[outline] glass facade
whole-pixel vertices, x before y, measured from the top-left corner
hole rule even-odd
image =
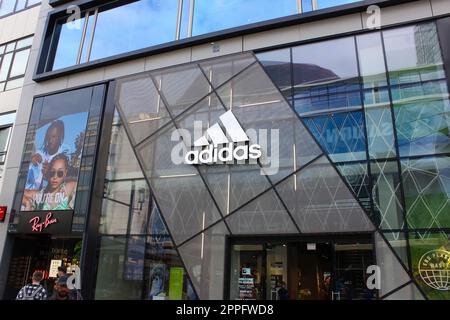
[[[449,191],[450,171],[447,111],[449,97],[447,72],[435,21],[273,49],[256,53],[246,52],[144,72],[113,80],[108,87],[108,100],[104,101],[106,84],[35,99],[15,204],[18,209],[32,154],[30,142],[36,134],[38,119],[55,117],[41,106],[65,104],[73,108],[90,107],[87,135],[81,163],[84,173],[75,205],[72,232],[81,234],[90,201],[94,163],[99,171],[92,200],[99,205],[89,213],[93,223],[88,245],[92,250],[92,299],[178,300],[183,299],[338,299],[449,299],[448,267],[450,243]],[[76,56],[66,57],[79,62],[96,52],[95,41],[102,37],[92,29],[113,18],[115,10],[124,10],[124,6],[85,13],[83,34],[61,25],[60,33],[81,41]],[[96,158],[96,148],[102,105],[113,120],[102,122],[102,143],[109,151]],[[379,288],[368,288],[369,269],[375,266],[380,278]],[[241,156],[255,144],[262,150],[259,159]],[[99,52],[115,54],[114,41],[108,41]],[[54,63],[69,66],[60,48]],[[156,10],[152,7],[140,8],[145,2],[131,2],[129,9]],[[189,164],[188,153],[197,154],[200,164]],[[311,1],[311,11],[330,2]],[[11,233],[20,218],[16,215],[10,226]],[[86,30],[91,29],[91,42],[86,44]],[[225,154],[232,154],[232,160],[218,159]],[[134,30],[129,29],[126,35],[132,38]],[[175,28],[176,37],[183,33]]]
[[[434,233],[443,235],[450,226],[448,210],[448,172],[450,165],[448,161],[448,80],[442,57],[436,24],[429,22],[410,26],[322,42],[297,46],[287,49],[264,52],[258,55],[268,74],[292,104],[305,125],[314,136],[377,227],[392,247],[406,269],[413,268],[419,284],[429,298],[437,297],[438,292],[433,292],[420,276],[423,272],[418,265],[422,256],[415,252],[414,244]],[[405,288],[403,292],[396,297],[417,295],[417,289]],[[283,71],[290,68],[293,73],[290,87]],[[441,242],[448,247],[448,237],[442,236]],[[444,282],[448,271],[443,270],[444,278],[435,280]],[[379,292],[382,297],[387,292]]]
[[[144,266],[153,262],[146,252],[159,245],[152,242],[151,217],[156,214],[175,258],[158,262],[167,270],[173,267],[183,269],[183,299],[189,298],[188,287],[201,299],[222,298],[224,293],[232,299],[280,299],[277,289],[286,280],[289,299],[355,299],[448,298],[446,293],[433,292],[433,286],[445,286],[445,276],[423,266],[425,250],[448,250],[448,237],[443,236],[449,227],[447,189],[449,163],[445,151],[445,112],[447,85],[435,24],[432,22],[259,53],[255,56],[243,54],[155,71],[123,79],[118,82],[115,98],[117,111],[107,173],[118,175],[107,183],[102,213],[100,256],[116,243],[126,270],[129,241],[134,246],[136,287],[121,283],[128,275],[121,268],[115,289],[101,274],[97,275],[96,295],[100,298],[105,286],[112,296],[123,288],[144,299],[152,299],[149,287],[152,271]],[[222,166],[194,166],[172,162],[174,149],[181,153],[193,148],[192,138],[219,123],[226,110],[231,111],[252,141],[261,143],[267,150],[261,161]],[[365,290],[366,268],[375,261],[381,272],[381,288],[375,291]],[[327,235],[314,240],[314,250],[305,236]],[[318,288],[307,282],[316,277],[322,279]],[[279,146],[272,145],[270,138],[280,136]],[[170,290],[164,289],[163,296],[171,298]],[[357,238],[339,239],[344,233]],[[419,239],[429,239],[426,249]],[[334,261],[331,265],[322,258],[327,256]],[[144,203],[134,204],[139,194]],[[423,101],[432,103],[433,107],[423,107]],[[226,252],[227,238],[233,245]],[[118,140],[128,151],[120,151]],[[296,269],[300,271],[297,281],[293,275]],[[399,46],[399,37],[408,45]],[[279,151],[277,162],[271,155]],[[350,262],[352,256],[360,260]]]
[[[271,1],[249,0],[240,0],[226,1],[216,0],[212,1],[208,0],[196,0],[194,7],[194,20],[192,28],[192,36],[199,35],[230,28],[262,21],[290,15],[298,13],[296,1],[288,0],[282,0],[275,2]]]
[[[143,299],[162,300],[195,299],[196,297],[179,256],[179,251],[175,248],[170,236],[166,229],[143,174],[136,159],[133,155],[133,150],[117,113],[114,119],[105,184],[99,234],[100,238],[98,250],[99,256],[98,271],[95,288],[95,299]]]
[[[360,0],[304,0],[300,2],[296,0],[271,1],[267,0],[234,0],[230,1],[210,0],[137,0],[118,6],[112,2],[84,11],[79,19],[68,21],[67,17],[57,20],[52,35],[53,45],[47,53],[46,64],[43,71],[51,71],[105,58],[182,39],[206,34],[278,18],[355,2]]]

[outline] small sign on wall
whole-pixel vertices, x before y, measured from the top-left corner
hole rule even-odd
[[[58,267],[60,267],[62,264],[62,260],[51,260],[49,272],[49,277],[51,278],[55,278],[57,277]]]
[[[37,234],[65,234],[71,232],[72,221],[73,215],[73,211],[43,211],[39,212],[20,212],[19,217],[19,221],[17,231],[18,233]]]
[[[6,217],[7,211],[7,206],[0,206],[0,222],[4,222]]]

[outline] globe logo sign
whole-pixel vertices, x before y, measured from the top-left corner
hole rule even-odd
[[[434,289],[442,291],[446,291],[450,290],[450,252],[445,250],[433,250],[424,254],[420,259],[418,269],[421,277],[425,284]]]

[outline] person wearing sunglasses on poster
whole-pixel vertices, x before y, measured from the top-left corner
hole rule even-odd
[[[68,210],[73,209],[76,187],[76,181],[66,181],[67,171],[68,173],[69,162],[68,157],[64,154],[58,154],[51,160],[47,174],[48,184],[46,188],[40,191],[34,190],[25,191],[22,206],[27,210]]]
[[[64,144],[65,130],[64,122],[59,119],[51,122],[51,123],[46,131],[43,144],[40,149],[35,152],[32,156],[28,173],[26,185],[26,190],[40,190],[48,186],[47,172],[49,169],[49,165],[52,159],[57,155],[63,153],[68,154],[69,150],[68,146]]]

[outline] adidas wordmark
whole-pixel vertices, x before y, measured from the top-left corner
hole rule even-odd
[[[248,145],[246,142],[250,141],[247,135],[240,125],[238,121],[231,111],[227,111],[226,113],[219,117],[220,121],[225,129],[226,135],[222,129],[221,126],[217,123],[210,127],[202,137],[194,142],[194,148],[197,148],[186,153],[185,160],[185,164],[220,164],[233,162],[235,160],[239,161],[253,159],[257,159],[261,157],[261,146],[257,144]],[[236,143],[240,145],[235,146]]]

